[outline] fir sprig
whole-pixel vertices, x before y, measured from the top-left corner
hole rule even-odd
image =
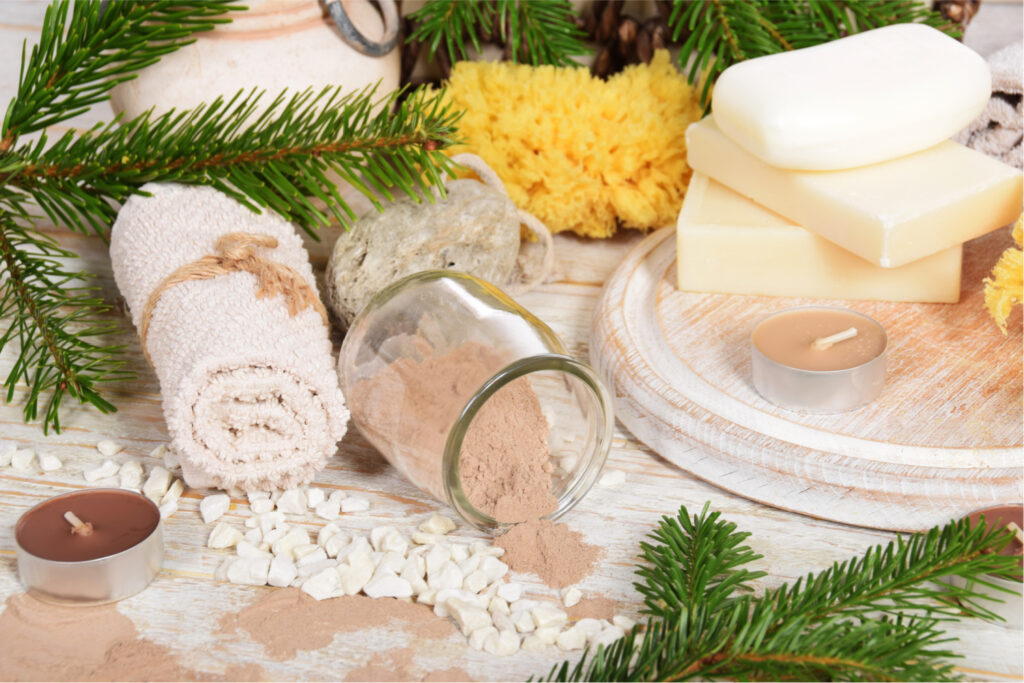
[[[705,508],[692,518],[683,506],[676,518],[664,517],[650,542],[641,544],[644,563],[637,571],[647,622],[608,647],[586,652],[574,666],[567,661],[550,671],[550,680],[575,681],[727,679],[750,680],[957,680],[949,660],[957,656],[943,646],[953,640],[940,629],[941,621],[962,615],[990,615],[976,590],[936,584],[949,575],[983,583],[993,576],[1008,579],[1020,571],[1017,558],[996,554],[1014,538],[1011,532],[961,520],[869,549],[864,555],[755,596],[749,593],[750,581],[764,575],[743,566],[761,557],[742,542],[749,536]]]
[[[28,388],[24,409],[26,421],[41,417],[44,430],[60,428],[59,409],[66,395],[107,412],[115,409],[97,390],[98,383],[125,377],[120,347],[102,342],[117,327],[102,315],[107,308],[84,273],[75,272],[66,261],[75,255],[32,227],[34,204],[56,224],[104,236],[121,204],[145,182],[176,182],[212,185],[255,210],[270,208],[310,232],[334,219],[346,225],[356,217],[335,186],[340,177],[375,203],[399,193],[430,197],[428,186],[442,188],[440,178],[452,165],[442,151],[455,141],[456,114],[443,104],[439,95],[416,98],[397,104],[397,92],[378,97],[372,88],[344,95],[339,88],[280,95],[265,106],[260,92],[243,93],[190,110],[100,124],[85,132],[70,131],[51,141],[43,129],[79,114],[108,97],[112,87],[165,54],[189,42],[193,33],[212,29],[233,6],[224,0],[112,2],[104,8],[98,0],[59,0],[48,9],[38,45],[23,57],[17,95],[7,108],[0,137],[0,316],[7,325],[0,338],[0,350],[17,349],[5,382],[7,402],[14,399],[21,384]],[[38,132],[38,140],[25,141],[25,134]]]
[[[591,50],[586,46],[584,32],[575,24],[572,6],[568,0],[495,0],[484,2],[457,0],[429,0],[409,17],[417,27],[408,39],[422,42],[427,48],[428,59],[433,59],[442,42],[452,61],[468,59],[469,43],[480,53],[483,36],[490,36],[503,42],[510,60],[535,65],[549,64],[558,66],[577,65],[572,57],[590,54]]]
[[[896,23],[922,22],[959,38],[962,28],[916,0],[675,0],[669,21],[672,38],[675,42],[686,36],[679,54],[680,63],[692,84],[701,84],[700,100],[706,105],[714,81],[723,70],[738,62],[775,53],[816,45],[859,32]]]

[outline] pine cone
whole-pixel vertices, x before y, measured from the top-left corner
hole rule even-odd
[[[981,0],[936,0],[933,4],[933,10],[938,11],[945,18],[951,22],[959,25],[962,29],[966,29],[967,25],[979,9]]]

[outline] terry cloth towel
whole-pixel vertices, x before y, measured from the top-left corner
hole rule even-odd
[[[280,293],[258,298],[259,280],[251,272],[237,271],[205,279],[180,282],[163,290],[152,310],[144,345],[160,383],[164,413],[175,451],[180,455],[184,479],[190,487],[237,487],[248,491],[291,488],[310,481],[327,462],[345,433],[349,415],[336,376],[327,326],[315,305],[290,315],[288,299]],[[142,188],[152,196],[134,195],[124,204],[112,229],[110,252],[116,282],[139,330],[151,294],[171,273],[217,251],[218,240],[228,233],[252,233],[277,238],[277,248],[254,247],[256,256],[290,267],[316,292],[314,276],[301,240],[289,223],[267,210],[258,215],[215,189],[174,184],[147,184]]]
[[[992,95],[985,109],[973,122],[955,136],[954,140],[1020,169],[1024,168],[1024,153],[1021,148],[1024,135],[1024,111],[1022,107],[1022,95],[1024,91],[1024,64],[1024,42],[1019,41],[994,53],[988,60],[992,78]]]

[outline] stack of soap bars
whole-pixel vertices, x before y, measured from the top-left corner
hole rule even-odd
[[[681,290],[780,296],[953,303],[959,299],[962,244],[1016,220],[1022,209],[1022,176],[1016,169],[948,140],[982,111],[990,95],[990,76],[983,58],[945,34],[921,24],[901,24],[878,29],[817,46],[742,62],[724,71],[715,86],[711,114],[687,131],[688,162],[695,171],[678,222],[678,282]]]

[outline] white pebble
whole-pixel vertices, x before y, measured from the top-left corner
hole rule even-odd
[[[510,618],[517,631],[521,633],[526,633],[533,632],[536,627],[532,617],[529,611],[521,610],[510,613]]]
[[[132,460],[123,464],[119,473],[119,484],[121,488],[133,490],[137,491],[141,488],[143,479],[143,471],[142,464],[138,461]]]
[[[482,650],[487,639],[492,636],[497,637],[498,633],[497,629],[493,626],[484,626],[473,631],[469,636],[469,646],[476,650]]]
[[[295,547],[292,551],[298,567],[306,567],[322,561],[329,560],[323,548],[312,544]]]
[[[162,459],[165,455],[167,451],[167,448],[165,444],[160,444],[152,449],[149,455],[152,458],[158,460]]]
[[[506,656],[516,653],[520,648],[520,639],[514,631],[502,630],[497,636],[491,635],[485,642],[484,647],[485,651],[498,656]]]
[[[225,494],[221,493],[203,497],[199,505],[201,516],[205,524],[209,524],[217,520],[230,509],[231,499]]]
[[[554,645],[562,630],[561,626],[557,625],[552,625],[541,628],[537,628],[534,632],[534,635],[547,645]]]
[[[483,572],[478,570],[466,575],[463,581],[463,588],[473,593],[478,593],[487,587],[488,582],[487,575]]]
[[[483,556],[479,569],[485,574],[488,583],[494,582],[501,578],[509,571],[509,567],[505,563],[493,556]]]
[[[446,517],[434,513],[431,518],[419,525],[419,530],[428,533],[440,535],[446,534],[455,529],[456,525],[454,521]]]
[[[414,595],[419,595],[429,590],[429,587],[423,577],[417,572],[410,567],[412,566],[408,564],[403,567],[399,577],[408,582],[412,588]]]
[[[286,535],[291,529],[291,527],[286,525],[281,525],[271,530],[264,534],[261,529],[257,528],[253,530],[258,534],[257,539],[268,547],[267,549]]]
[[[338,503],[328,500],[323,502],[322,502],[315,507],[315,512],[316,516],[327,521],[331,521],[336,520],[339,516],[341,507]]]
[[[411,584],[397,576],[393,574],[375,577],[363,587],[363,591],[366,595],[372,598],[389,597],[400,598],[411,597],[413,593]]]
[[[285,514],[279,511],[270,511],[258,515],[258,524],[264,535],[285,523]]]
[[[252,528],[245,532],[243,538],[251,543],[255,545],[260,545],[263,541],[263,536],[262,531],[258,528]]]
[[[38,458],[40,469],[44,472],[50,472],[62,469],[63,463],[58,457],[51,454],[40,454]]]
[[[218,523],[210,533],[207,544],[209,548],[216,549],[221,549],[233,547],[239,543],[243,538],[242,533],[236,528],[224,523]]]
[[[268,578],[271,560],[267,558],[240,558],[227,569],[227,580],[233,584],[253,585],[266,585]]]
[[[509,603],[514,602],[520,599],[522,594],[522,585],[517,583],[505,583],[499,585],[497,589],[497,595]]]
[[[367,539],[361,535],[353,538],[349,544],[339,550],[337,557],[340,561],[357,554],[364,555],[369,559],[373,551]]]
[[[236,550],[238,557],[246,559],[268,559],[272,558],[271,553],[263,550],[257,546],[243,539],[236,544]]]
[[[401,533],[394,529],[393,529],[380,540],[379,549],[385,552],[395,552],[403,555],[408,551],[409,543]]]
[[[451,553],[451,558],[454,563],[460,564],[469,558],[470,554],[468,545],[457,543],[452,545],[450,549]]]
[[[113,441],[107,440],[102,440],[96,444],[96,449],[105,457],[109,458],[121,451],[124,448],[119,444]]]
[[[521,649],[526,651],[537,652],[545,650],[550,644],[535,635],[531,634],[524,638],[521,644]]]
[[[285,534],[281,538],[274,540],[267,539],[265,534],[265,541],[272,544],[271,549],[275,556],[283,555],[288,557],[294,559],[292,551],[297,546],[309,544],[310,539],[306,530],[302,528],[292,528]]]
[[[319,529],[317,536],[317,544],[323,546],[324,546],[327,540],[342,533],[341,529],[336,524],[328,523]]]
[[[536,626],[539,629],[550,626],[558,626],[560,629],[567,621],[568,617],[565,612],[557,608],[547,604],[542,604],[533,608],[532,615]]]
[[[245,494],[250,504],[255,500],[266,499],[270,500],[271,496],[270,492],[266,491],[250,491]]]
[[[312,487],[305,491],[306,503],[309,508],[314,509],[317,505],[326,500],[326,495],[323,489]]]
[[[14,451],[11,456],[10,464],[11,468],[17,471],[29,471],[35,458],[35,452],[30,449],[20,449]]]
[[[600,478],[598,484],[600,487],[609,488],[620,486],[626,481],[626,475],[624,471],[618,470],[604,472]]]
[[[441,536],[420,531],[416,531],[411,536],[412,543],[422,546],[426,546],[435,544],[439,542],[444,538]]]
[[[240,499],[246,493],[237,487],[231,487],[226,490],[228,496],[233,499]]]
[[[510,615],[510,609],[508,603],[502,598],[498,596],[492,596],[488,605],[488,610],[493,614],[500,613],[506,615]]]
[[[240,559],[236,557],[228,557],[218,566],[214,573],[214,579],[218,581],[228,581],[227,575],[228,569],[236,562]]]
[[[265,498],[258,498],[250,501],[250,510],[255,515],[260,515],[268,513],[274,510],[275,504],[269,497]]]
[[[576,471],[579,461],[579,457],[574,454],[570,454],[560,457],[558,460],[559,466],[565,473],[572,473]]]
[[[372,529],[370,533],[370,542],[374,549],[378,551],[383,551],[382,544],[387,535],[398,532],[393,526],[380,526]]]
[[[155,466],[151,471],[142,489],[143,494],[151,500],[157,502],[162,499],[163,495],[167,492],[171,482],[171,475],[168,470],[160,466]]]
[[[438,572],[443,564],[449,561],[451,557],[450,548],[445,544],[438,544],[431,547],[425,556],[426,570],[427,574],[433,574]]]
[[[100,465],[83,471],[83,476],[87,482],[92,483],[105,478],[116,476],[120,470],[120,466],[115,462],[111,460],[104,460]],[[161,499],[159,498],[152,498],[153,502],[158,503]]]
[[[180,458],[174,450],[169,449],[165,449],[163,456],[164,467],[168,469],[168,470],[177,471],[181,469]]]
[[[373,558],[377,570],[389,571],[396,574],[401,571],[406,561],[405,555],[394,551],[382,553],[374,553]]]
[[[593,646],[597,646],[602,645],[606,648],[618,640],[624,637],[625,633],[624,630],[617,626],[611,626],[604,629],[590,639]]]
[[[5,443],[0,449],[0,467],[6,467],[10,465],[14,454],[17,450],[16,444],[11,443]]]
[[[561,594],[562,600],[565,607],[571,607],[579,603],[582,598],[582,592],[577,588],[573,586],[562,589]]]
[[[416,601],[423,604],[432,605],[436,604],[436,598],[438,591],[431,589],[427,589],[418,593]]]
[[[516,632],[516,628],[509,615],[491,610],[490,611],[494,625],[501,631],[506,630]]]
[[[636,624],[636,621],[628,617],[621,615],[617,615],[612,618],[613,624],[627,632],[632,630]]]
[[[461,588],[464,580],[464,576],[457,565],[450,561],[446,561],[434,574],[428,571],[427,580],[429,588],[437,590],[441,590],[447,588]]]
[[[329,568],[336,571],[338,566],[336,560],[324,559],[297,567],[298,573],[297,575],[298,579],[292,581],[292,585],[300,585],[306,579],[319,573],[325,569]]]
[[[306,514],[307,504],[305,492],[300,489],[288,489],[281,494],[276,503],[278,510],[287,514],[300,515]]]
[[[176,479],[171,485],[162,497],[160,503],[163,505],[172,502],[177,502],[184,490],[184,485],[181,479]]]
[[[471,556],[459,564],[459,568],[465,576],[471,573],[478,569],[483,558],[482,556]]]
[[[170,517],[178,511],[178,504],[177,499],[175,499],[159,505],[159,511],[161,519],[165,519]]]
[[[455,599],[447,601],[446,606],[461,628],[464,635],[468,635],[476,629],[491,625],[492,621],[491,616],[488,611],[466,601]]]
[[[604,626],[599,619],[585,618],[576,622],[573,626],[573,628],[584,633],[588,640],[594,637],[603,630]]]
[[[337,571],[333,568],[326,568],[304,581],[301,586],[301,590],[311,596],[316,600],[320,600],[343,596],[345,592],[342,587],[342,581]]]
[[[470,544],[470,550],[471,554],[497,557],[501,557],[505,552],[503,548],[491,545],[485,541],[481,540],[477,540]]]
[[[287,587],[296,579],[298,572],[296,565],[287,558],[282,556],[278,556],[273,559],[270,564],[267,582],[270,586],[281,587]]]
[[[558,635],[555,642],[558,647],[564,651],[577,650],[585,648],[587,638],[585,633],[579,630],[574,627],[567,630]]]
[[[328,557],[337,557],[340,551],[349,544],[349,541],[345,534],[339,533],[328,537],[323,546]]]
[[[341,584],[345,595],[354,595],[361,591],[372,578],[374,571],[372,560],[364,553],[353,553],[349,558],[349,562],[338,566],[336,572],[340,578]]]
[[[343,490],[337,489],[332,491],[327,499],[328,501],[336,502],[340,505],[343,500],[348,496]]]
[[[369,511],[370,507],[370,503],[368,499],[360,497],[348,497],[341,501],[340,510],[345,513]]]

